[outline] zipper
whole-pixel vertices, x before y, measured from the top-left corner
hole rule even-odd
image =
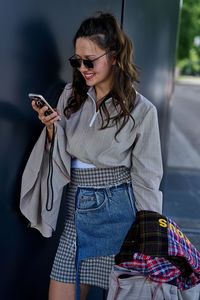
[[[99,114],[99,108],[97,111],[97,107],[95,99],[88,93],[87,94],[93,102],[95,109],[94,113],[90,122],[89,127],[93,127],[92,126],[94,123],[98,114]],[[107,101],[113,99],[111,98],[110,98],[105,101]]]
[[[96,110],[97,108],[95,99],[88,93],[87,92],[88,95],[91,99],[93,103],[95,108],[94,113],[90,122],[89,127],[93,127],[92,126],[94,123],[99,112],[99,111]]]
[[[97,110],[97,113],[95,109],[95,112],[90,122],[89,127],[93,127],[91,126],[93,125],[96,118],[99,112]]]

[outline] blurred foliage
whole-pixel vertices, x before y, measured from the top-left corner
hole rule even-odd
[[[192,47],[189,52],[189,57],[178,61],[178,65],[180,72],[180,74],[185,75],[191,75],[195,76],[200,75],[200,58],[196,51]]]
[[[180,28],[179,36],[178,59],[178,66],[180,69],[181,74],[190,75],[200,75],[200,45],[194,45],[194,38],[200,36],[200,0],[183,0],[183,4],[181,13]]]

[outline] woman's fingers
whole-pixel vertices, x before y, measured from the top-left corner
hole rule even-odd
[[[41,121],[47,126],[50,124],[52,124],[61,119],[60,118],[60,117],[56,111],[48,115],[44,115],[46,114],[44,113],[48,111],[48,107],[43,107],[43,108],[39,110],[38,116]]]
[[[32,108],[37,112],[39,112],[39,109],[35,103],[35,101],[32,101],[31,104],[32,104]]]
[[[42,107],[41,109],[37,107],[37,106],[33,100],[32,102],[32,106],[34,110],[38,113],[38,117],[43,124],[48,127],[49,127],[53,124],[61,119],[60,114],[55,110],[52,114],[50,111],[50,114],[46,114],[47,110],[49,113],[49,108],[46,106]]]

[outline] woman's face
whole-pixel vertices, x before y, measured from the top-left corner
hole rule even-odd
[[[82,62],[81,66],[79,70],[84,78],[88,86],[100,87],[103,89],[110,90],[112,85],[113,69],[114,59],[110,58],[109,59],[107,55],[102,55],[106,53],[106,50],[101,50],[96,43],[87,38],[81,38],[83,37],[76,39],[75,49],[75,53],[77,57],[77,58],[86,59],[92,60],[98,58],[96,57],[100,57],[100,58],[94,61],[94,68],[87,68]]]

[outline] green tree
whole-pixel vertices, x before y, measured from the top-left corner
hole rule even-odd
[[[183,5],[181,13],[180,29],[179,36],[178,58],[178,60],[181,60],[189,57],[190,50],[194,47],[194,40],[195,36],[200,36],[200,0],[183,0]]]

